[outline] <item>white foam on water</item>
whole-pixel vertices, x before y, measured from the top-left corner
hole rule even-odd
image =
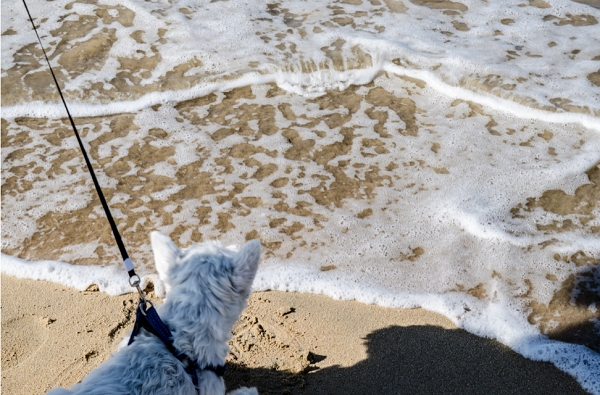
[[[100,55],[95,67],[71,73],[65,88],[77,97],[77,101],[108,103],[144,93],[136,93],[134,87],[141,86],[148,92],[170,89],[163,78],[177,66],[184,67],[189,84],[196,85],[255,71],[268,75],[278,70],[298,69],[309,73],[324,68],[340,70],[363,69],[393,58],[412,69],[428,70],[451,86],[459,86],[476,92],[486,88],[501,96],[520,97],[543,106],[567,105],[591,112],[600,110],[600,95],[586,93],[596,88],[587,77],[598,70],[595,48],[600,46],[597,21],[600,13],[596,8],[566,0],[553,2],[550,8],[525,7],[517,0],[483,6],[478,2],[466,1],[457,10],[447,13],[408,2],[398,9],[384,5],[374,6],[365,0],[362,5],[339,4],[333,5],[324,0],[307,3],[293,0],[267,5],[262,2],[203,2],[180,0],[171,3],[130,1],[124,3],[70,4],[70,0],[59,0],[51,3],[33,3],[34,14],[45,15],[41,33],[56,68],[79,59],[71,53],[64,59],[52,53],[61,45],[66,21],[77,45],[93,38],[112,30],[116,38],[107,41],[108,51]],[[24,12],[18,4],[4,4],[1,25],[12,34],[2,36],[2,76],[25,62],[23,45],[36,43]],[[114,89],[115,76],[127,69],[131,59],[145,62],[150,58],[157,60],[125,76],[118,95],[104,95],[91,88],[92,83],[102,82],[107,90]],[[74,32],[77,14],[64,18],[63,13],[74,11],[94,24],[88,31]],[[30,89],[18,88],[14,100],[29,102]],[[116,17],[97,18],[97,7]],[[27,74],[47,67],[41,62]],[[330,78],[325,85],[336,86]],[[32,59],[42,61],[37,53]]]
[[[174,103],[205,96],[214,92],[226,92],[239,87],[271,83],[275,83],[286,91],[310,98],[318,97],[333,89],[343,90],[352,85],[361,85],[369,83],[383,68],[381,64],[370,68],[344,71],[323,70],[308,74],[287,72],[279,70],[272,74],[262,74],[251,72],[233,80],[201,84],[189,89],[163,92],[152,92],[136,100],[116,102],[105,104],[93,104],[67,103],[70,114],[74,117],[102,116],[123,113],[134,113],[157,104]],[[53,104],[44,102],[35,101],[26,104],[2,107],[2,116],[7,118],[28,117],[34,117],[50,119],[58,119],[66,117],[66,112],[62,103]]]
[[[98,285],[100,291],[113,295],[118,295],[127,293],[133,290],[127,282],[127,274],[123,269],[115,265],[105,266],[82,266],[74,265],[58,261],[44,261],[32,262],[4,254],[1,254],[1,267],[2,273],[13,276],[26,279],[50,281],[75,288],[81,291],[86,290],[90,285],[94,284]]]
[[[81,117],[109,115],[126,112],[133,113],[157,104],[189,100],[215,92],[226,92],[239,87],[270,83],[275,83],[284,90],[310,98],[318,97],[333,89],[343,90],[352,85],[362,85],[371,82],[378,72],[385,71],[422,80],[434,89],[448,97],[472,101],[523,119],[531,119],[557,123],[577,123],[587,128],[600,131],[600,117],[579,113],[546,111],[521,105],[512,101],[489,95],[475,93],[466,89],[449,85],[440,80],[433,72],[409,69],[388,62],[382,62],[377,66],[364,69],[339,72],[331,70],[325,70],[309,74],[295,73],[279,71],[272,75],[264,74],[250,73],[234,80],[200,85],[186,90],[150,93],[137,100],[104,104],[89,104],[67,103],[72,116]],[[25,117],[35,117],[53,119],[63,119],[66,115],[63,104],[50,104],[43,102],[32,102],[25,105],[6,106],[1,108],[3,116],[8,118]]]
[[[600,132],[600,117],[580,113],[560,112],[554,112],[546,111],[525,106],[515,102],[489,95],[479,94],[460,87],[452,86],[442,81],[432,73],[428,71],[415,70],[395,65],[391,63],[386,63],[383,69],[398,75],[405,75],[413,78],[417,78],[427,82],[431,87],[449,97],[459,99],[472,101],[503,112],[508,113],[523,119],[528,119],[541,120],[546,122],[561,123],[578,123],[587,128],[596,130]]]

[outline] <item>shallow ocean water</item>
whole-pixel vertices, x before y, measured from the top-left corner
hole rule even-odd
[[[529,358],[549,361],[573,375],[589,391],[600,394],[599,318],[600,204],[600,3],[593,1],[520,1],[497,3],[410,0],[324,2],[182,1],[58,1],[28,3],[93,163],[131,257],[142,274],[154,272],[148,233],[157,229],[182,246],[210,239],[237,245],[260,237],[265,253],[255,288],[319,293],[394,307],[424,307],[444,314],[464,328],[481,336],[494,337]],[[2,272],[78,285],[79,268],[61,264],[107,266],[90,272],[110,293],[125,290],[108,282],[125,282],[114,266],[121,260],[30,25],[20,2],[2,2]]]

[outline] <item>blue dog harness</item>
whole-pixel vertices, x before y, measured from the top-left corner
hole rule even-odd
[[[164,343],[167,348],[183,365],[186,371],[192,379],[194,385],[197,386],[198,382],[197,370],[209,370],[221,377],[225,374],[226,369],[226,365],[208,365],[204,367],[200,367],[197,361],[192,359],[187,355],[178,351],[173,344],[173,338],[169,329],[160,318],[151,302],[144,300],[140,300],[136,310],[136,319],[134,327],[129,340],[128,345],[132,344],[142,328],[155,335]],[[151,306],[148,309],[145,302],[150,303]]]

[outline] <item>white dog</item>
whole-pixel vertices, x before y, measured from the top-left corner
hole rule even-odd
[[[68,390],[61,388],[50,391],[49,394],[130,395],[222,395],[226,392],[223,378],[213,371],[204,368],[223,366],[230,349],[227,343],[230,339],[232,327],[247,304],[247,300],[251,293],[251,286],[257,271],[260,255],[260,242],[256,240],[248,243],[238,252],[225,248],[214,242],[205,243],[180,251],[169,238],[154,231],[151,236],[156,266],[160,279],[164,282],[167,292],[164,304],[157,309],[162,320],[171,331],[175,348],[197,362],[200,369],[196,370],[198,386],[194,385],[192,376],[185,369],[183,363],[172,354],[158,337],[144,330],[140,331],[131,345],[122,348],[109,360],[103,363],[80,382]],[[230,393],[235,395],[258,394],[257,389],[244,387]]]

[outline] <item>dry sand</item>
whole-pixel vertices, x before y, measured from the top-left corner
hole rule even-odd
[[[231,390],[242,385],[258,387],[260,394],[377,394],[400,393],[421,394],[448,393],[467,394],[586,394],[573,379],[550,364],[530,361],[494,341],[479,338],[460,329],[443,316],[421,309],[401,310],[334,300],[325,296],[280,292],[257,292],[252,295],[249,306],[233,329],[232,352],[228,358],[227,387]],[[40,394],[55,386],[70,387],[108,358],[133,325],[136,298],[134,294],[111,296],[91,289],[85,292],[43,281],[22,280],[2,274],[2,390],[4,394]]]

